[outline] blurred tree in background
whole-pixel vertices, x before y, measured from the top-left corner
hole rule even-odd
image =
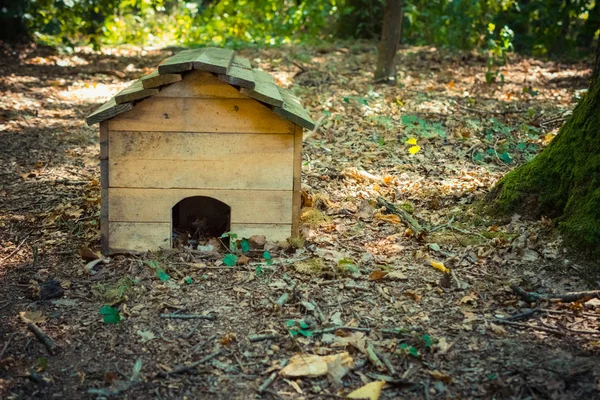
[[[31,39],[52,45],[90,44],[94,45],[127,43],[153,46],[174,44],[191,46],[214,45],[274,45],[303,42],[312,43],[335,38],[361,38],[378,39],[381,33],[385,0],[107,0],[0,0],[0,39],[10,41]],[[517,51],[542,56],[570,56],[585,55],[592,52],[590,45],[600,29],[600,6],[596,0],[407,0],[404,3],[403,43],[418,45],[430,45],[458,49],[488,49],[491,44],[504,40],[508,31],[514,33],[511,45]]]

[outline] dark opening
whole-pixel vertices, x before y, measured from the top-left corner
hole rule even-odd
[[[199,244],[204,244],[211,238],[218,238],[224,233],[230,231],[230,207],[226,204],[210,197],[200,196],[196,196],[186,198],[178,202],[172,209],[173,247],[190,247],[196,249]]]

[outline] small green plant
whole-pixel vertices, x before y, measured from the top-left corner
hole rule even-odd
[[[496,26],[492,23],[488,23],[488,30],[489,37],[488,42],[488,56],[486,64],[487,69],[485,77],[488,84],[495,82],[499,75],[503,83],[504,81],[504,76],[501,72],[500,68],[508,63],[508,53],[513,52],[514,48],[512,42],[514,38],[514,32],[507,26],[501,27],[497,38],[494,37]]]
[[[407,135],[412,136],[419,136],[426,139],[435,138],[439,137],[443,138],[447,137],[445,129],[441,123],[431,123],[424,120],[416,116],[410,115],[402,115],[401,121],[404,126],[404,130]]]

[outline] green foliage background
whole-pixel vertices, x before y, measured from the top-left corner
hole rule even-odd
[[[77,0],[1,0],[10,3],[0,11],[0,19],[19,18],[24,20],[27,32],[38,40],[53,45],[62,44],[71,46],[82,43],[91,43],[97,47],[103,44],[180,45],[194,46],[213,45],[275,45],[298,42],[312,43],[339,37],[376,37],[380,29],[385,0]],[[514,33],[513,45],[517,51],[542,55],[572,55],[590,50],[600,25],[600,5],[594,0],[405,0],[404,27],[404,42],[417,45],[433,45],[459,49],[490,48],[490,40],[501,41],[500,32],[505,26]]]

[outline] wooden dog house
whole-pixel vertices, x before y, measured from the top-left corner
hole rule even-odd
[[[233,49],[203,48],[183,51],[159,64],[158,69],[140,79],[116,95],[87,118],[88,124],[100,123],[101,192],[101,233],[104,253],[147,251],[172,247],[174,227],[204,225],[214,236],[229,231],[241,237],[264,235],[270,240],[282,240],[298,234],[299,219],[303,128],[314,129],[314,123],[295,97],[288,91],[277,86],[270,74],[252,68],[248,60],[234,54]]]

